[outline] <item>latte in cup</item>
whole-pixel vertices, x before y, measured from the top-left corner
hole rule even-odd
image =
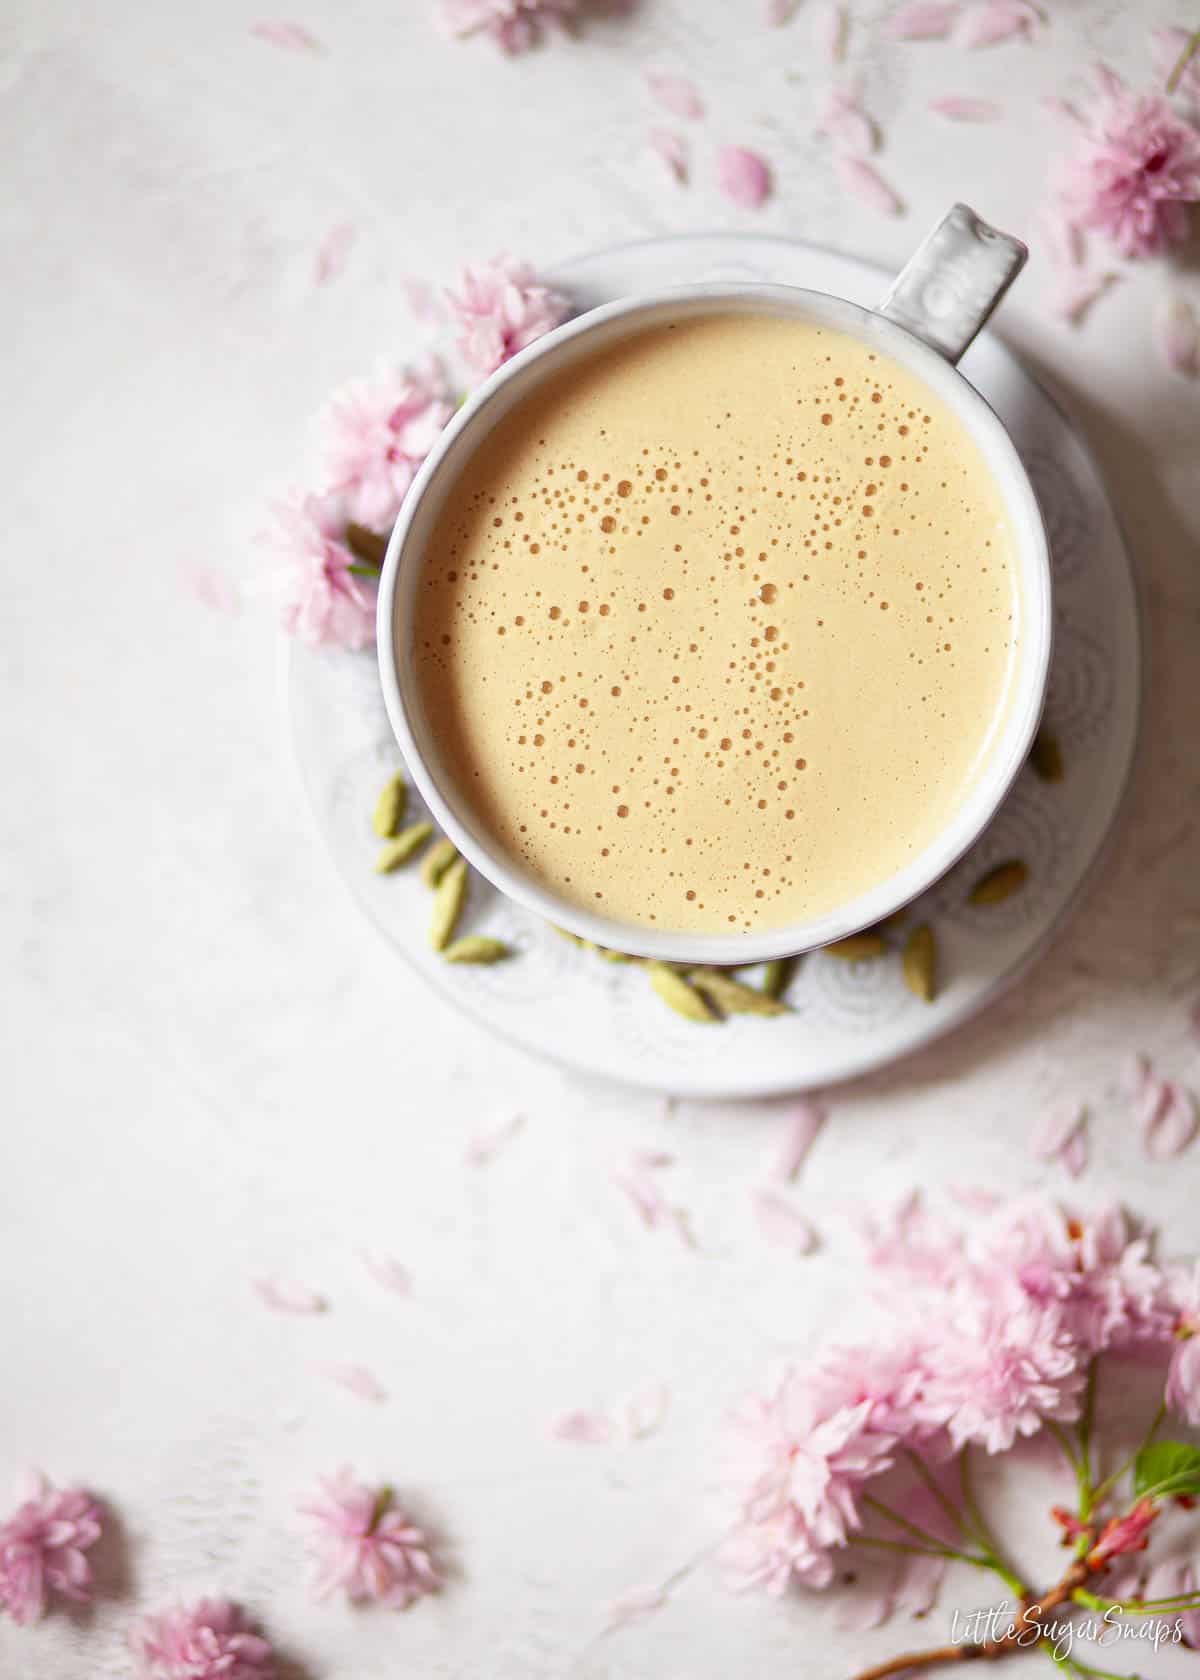
[[[480,832],[553,895],[616,921],[667,932],[724,933],[771,930],[829,912],[905,868],[946,828],[986,764],[1013,689],[1020,610],[1015,543],[1000,490],[967,429],[917,375],[855,337],[804,320],[735,311],[646,328],[548,378],[497,422],[457,476],[420,557],[412,654],[419,700],[445,771]]]

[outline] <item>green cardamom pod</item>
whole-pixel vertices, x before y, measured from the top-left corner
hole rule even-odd
[[[421,878],[425,885],[431,889],[436,888],[441,879],[459,855],[452,841],[443,837],[430,851],[422,862],[421,871]]]
[[[440,878],[435,889],[430,932],[430,944],[435,951],[443,951],[450,943],[461,915],[467,895],[468,873],[466,861],[460,857],[452,861]]]
[[[910,991],[927,1003],[932,1003],[936,993],[937,948],[935,936],[931,927],[925,924],[914,929],[906,941],[902,955],[902,971],[904,980]]]
[[[747,1014],[763,1016],[777,1016],[789,1013],[786,1004],[756,988],[748,986],[713,968],[703,968],[690,971],[686,979],[712,1005],[724,1015]]]
[[[1024,887],[1029,877],[1028,865],[1019,860],[1008,860],[997,865],[976,882],[969,894],[969,902],[978,906],[990,906],[1004,901]]]
[[[375,532],[364,525],[352,521],[347,524],[345,535],[345,543],[355,557],[368,566],[378,569],[382,568],[387,548],[388,538]]]
[[[390,873],[409,862],[433,834],[432,824],[425,822],[418,822],[403,830],[381,850],[376,866],[376,872],[382,874]]]
[[[445,962],[467,964],[492,964],[510,957],[512,952],[509,946],[497,939],[484,936],[465,936],[454,941],[444,949],[443,955]]]
[[[764,967],[761,983],[761,991],[769,998],[780,998],[789,985],[797,964],[797,957],[770,960]]]
[[[705,1023],[715,1022],[718,1018],[700,993],[680,974],[673,968],[663,963],[652,961],[647,964],[651,986],[663,1002],[677,1014],[694,1022]]]
[[[382,839],[392,839],[396,837],[405,812],[407,801],[407,788],[403,773],[397,772],[382,789],[375,804],[372,821],[375,834]]]
[[[1064,780],[1065,768],[1059,741],[1044,722],[1038,729],[1030,753],[1030,764],[1040,779],[1049,783],[1056,783]]]
[[[874,959],[883,956],[889,950],[886,942],[880,934],[870,930],[866,930],[827,945],[823,949],[824,953],[839,960],[848,962]]]

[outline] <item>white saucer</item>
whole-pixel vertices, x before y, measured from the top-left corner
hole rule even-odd
[[[472,884],[468,928],[496,934],[518,948],[520,957],[492,968],[449,967],[426,946],[430,896],[412,871],[378,878],[370,814],[379,786],[399,763],[370,654],[316,653],[289,644],[286,690],[298,763],[320,828],[351,891],[379,930],[439,991],[512,1042],[573,1067],[636,1085],[687,1096],[760,1096],[825,1085],[873,1069],[946,1033],[998,995],[1048,943],[1080,892],[1114,821],[1131,770],[1139,723],[1142,655],[1139,609],[1130,560],[1095,462],[1071,423],[1001,342],[989,334],[975,343],[961,365],[1011,430],[1042,501],[1052,545],[1056,593],[1056,644],[1046,713],[1067,763],[1064,781],[1047,785],[1027,769],[978,846],[914,908],[937,928],[943,978],[936,1002],[924,1005],[904,988],[897,958],[850,964],[817,954],[801,962],[788,994],[791,1016],[698,1026],[675,1016],[653,995],[639,968],[608,963],[580,950],[476,878]],[[881,298],[888,275],[871,265],[791,241],[732,235],[651,240],[591,255],[560,269],[553,278],[581,309],[638,291],[697,281],[742,280],[794,283],[871,304]],[[967,888],[993,863],[1013,856],[1029,864],[1030,884],[1000,905],[976,909],[966,902]]]

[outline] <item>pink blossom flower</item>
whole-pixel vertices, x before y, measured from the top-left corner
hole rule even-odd
[[[978,1269],[947,1298],[943,1317],[934,1326],[928,1376],[922,1395],[922,1411],[928,1422],[944,1425],[955,1448],[975,1441],[992,1453],[1007,1451],[1017,1438],[1037,1434],[1047,1419],[1072,1422],[1079,1414],[1079,1397],[1085,1381],[1085,1365],[1058,1303],[1032,1300],[1009,1273]]]
[[[961,1270],[966,1246],[962,1234],[948,1222],[926,1209],[918,1192],[913,1192],[880,1215],[869,1213],[858,1217],[859,1229],[866,1246],[869,1265],[913,1286],[944,1287]]]
[[[1146,1497],[1124,1516],[1110,1519],[1101,1532],[1099,1539],[1088,1555],[1087,1562],[1092,1570],[1103,1568],[1114,1557],[1147,1549],[1148,1543],[1148,1530],[1159,1514],[1160,1507]]]
[[[352,570],[359,564],[344,541],[346,518],[341,496],[308,494],[276,509],[277,527],[269,539],[286,563],[280,584],[284,600],[282,619],[284,629],[309,646],[335,645],[353,649],[368,647],[374,639],[376,583]]]
[[[870,1425],[878,1434],[924,1443],[936,1433],[926,1418],[922,1402],[928,1371],[928,1337],[922,1337],[919,1325],[900,1325],[894,1340],[835,1346],[825,1351],[813,1367],[813,1386],[823,1412],[868,1404]]]
[[[132,1643],[146,1680],[270,1680],[275,1672],[272,1649],[267,1641],[254,1633],[240,1608],[225,1599],[204,1600],[148,1617],[134,1632]]]
[[[1088,1356],[1109,1349],[1125,1351],[1139,1344],[1166,1340],[1173,1322],[1164,1273],[1151,1261],[1149,1240],[1133,1233],[1121,1208],[1112,1205],[1090,1219],[1069,1216],[1053,1205],[1036,1202],[1018,1204],[1007,1214],[988,1246],[985,1263],[1011,1272],[1027,1295],[1038,1303],[1058,1302],[1071,1336]]]
[[[1067,214],[1080,226],[1104,233],[1124,256],[1134,258],[1157,252],[1187,237],[1188,206],[1200,199],[1200,135],[1158,94],[1133,96],[1113,73],[1102,70],[1100,91],[1079,149],[1060,171],[1059,195]]]
[[[448,300],[461,331],[458,347],[474,369],[485,376],[563,321],[568,307],[564,298],[538,281],[530,267],[502,256],[479,268],[465,270],[461,278],[459,294],[448,293]]]
[[[574,15],[576,9],[575,0],[441,0],[442,17],[446,28],[454,35],[462,37],[480,33],[487,35],[505,52],[512,54],[524,51],[538,42],[545,24],[561,24]]]
[[[861,1523],[857,1500],[863,1483],[891,1467],[894,1438],[873,1427],[871,1401],[827,1411],[813,1384],[800,1373],[790,1369],[768,1395],[749,1399],[735,1418],[744,1486],[740,1521],[727,1557],[743,1584],[780,1594],[793,1576],[814,1588],[828,1585],[833,1576],[832,1549],[844,1546]]]
[[[23,1625],[36,1621],[44,1614],[48,1594],[53,1591],[72,1601],[85,1603],[92,1597],[92,1572],[85,1553],[101,1536],[100,1506],[79,1488],[57,1489],[37,1471],[26,1479],[22,1502],[11,1516],[0,1525],[0,1609],[6,1609],[16,1623]]]
[[[354,382],[334,396],[325,414],[326,456],[332,490],[343,497],[346,517],[381,534],[389,533],[418,469],[454,411],[454,401],[441,364],[432,357],[415,366],[390,368],[370,382]]]
[[[1175,1280],[1173,1295],[1178,1314],[1173,1333],[1175,1341],[1167,1376],[1166,1403],[1172,1411],[1193,1427],[1200,1426],[1200,1263],[1191,1271]]]
[[[401,1611],[422,1596],[436,1592],[443,1582],[425,1535],[396,1503],[390,1487],[373,1488],[357,1482],[349,1470],[343,1469],[322,1481],[322,1495],[301,1509],[314,1520],[319,1571],[316,1586],[318,1599],[340,1590],[351,1603],[372,1600]]]

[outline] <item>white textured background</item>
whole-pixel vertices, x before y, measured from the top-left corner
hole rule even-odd
[[[882,46],[876,6],[857,6],[851,56],[888,138],[879,164],[910,205],[894,223],[838,195],[810,121],[826,79],[801,12],[787,32],[763,29],[756,0],[655,0],[522,60],[440,38],[427,0],[296,0],[324,55],[285,54],[250,37],[250,1],[5,0],[0,21],[4,337],[0,453],[7,471],[1,727],[4,939],[11,972],[0,1020],[5,1065],[0,1143],[0,1486],[27,1460],[90,1483],[121,1511],[120,1581],[92,1617],[0,1633],[4,1680],[124,1674],[123,1630],[134,1610],[201,1587],[227,1590],[251,1605],[312,1680],[437,1676],[841,1680],[915,1632],[839,1633],[822,1603],[732,1600],[701,1563],[655,1619],[595,1644],[610,1597],[665,1578],[709,1547],[724,1522],[714,1462],[721,1413],[771,1362],[841,1321],[861,1283],[833,1210],[853,1199],[966,1180],[1032,1185],[1045,1176],[1023,1148],[1033,1117],[1065,1093],[1092,1101],[1095,1157],[1082,1191],[1122,1197],[1194,1249],[1200,1156],[1148,1167],[1114,1086],[1123,1052],[1144,1046],[1180,1077],[1200,1073],[1185,1017],[1200,985],[1197,716],[1200,669],[1200,396],[1159,366],[1150,324],[1167,277],[1149,264],[1072,333],[1049,314],[1050,269],[1036,258],[1005,314],[1005,329],[1066,395],[1104,461],[1148,588],[1153,666],[1142,769],[1121,842],[1081,916],[1016,996],[933,1053],[840,1092],[799,1197],[830,1236],[821,1256],[791,1265],[760,1241],[746,1203],[783,1124],[777,1108],[677,1109],[565,1078],[498,1045],[429,996],[359,921],[308,825],[279,727],[273,635],[262,611],[220,617],[193,601],[180,576],[198,565],[249,571],[264,482],[288,476],[308,415],[332,385],[419,338],[398,295],[402,273],[449,279],[461,263],[506,248],[544,265],[602,243],[665,231],[742,227],[796,234],[897,263],[952,197],[1034,241],[1043,168],[1062,136],[1036,95],[1079,90],[1093,56],[1148,80],[1147,27],[1189,21],[1185,5],[1057,3],[1042,47]],[[313,1476],[344,1461],[397,1483],[445,1538],[459,1565],[451,1590],[404,1618],[308,1605],[294,1505]],[[671,188],[646,150],[645,65],[689,70],[709,97],[691,189]],[[628,1447],[576,1448],[547,1440],[549,1417],[663,1381],[673,1406],[658,1436]],[[639,1228],[607,1177],[613,1164],[643,1145],[674,1152],[668,1188],[694,1215],[699,1252]],[[712,188],[711,151],[724,140],[762,147],[776,166],[776,196],[759,213],[732,210]],[[335,1303],[323,1320],[272,1319],[249,1295],[248,1277],[272,1269],[304,1276]],[[1006,124],[952,129],[924,112],[929,97],[958,91],[1002,98]],[[472,1173],[461,1158],[475,1128],[519,1107],[528,1124],[503,1157]],[[326,1358],[371,1364],[391,1395],[373,1410],[314,1373]],[[397,1252],[416,1280],[410,1303],[379,1293],[355,1258],[361,1246]],[[1050,1560],[1042,1483],[1008,1525],[1017,1552]],[[343,219],[360,235],[336,284],[314,286],[315,250]],[[955,1582],[919,1643],[979,1593]],[[1176,283],[1200,293],[1194,246]]]

